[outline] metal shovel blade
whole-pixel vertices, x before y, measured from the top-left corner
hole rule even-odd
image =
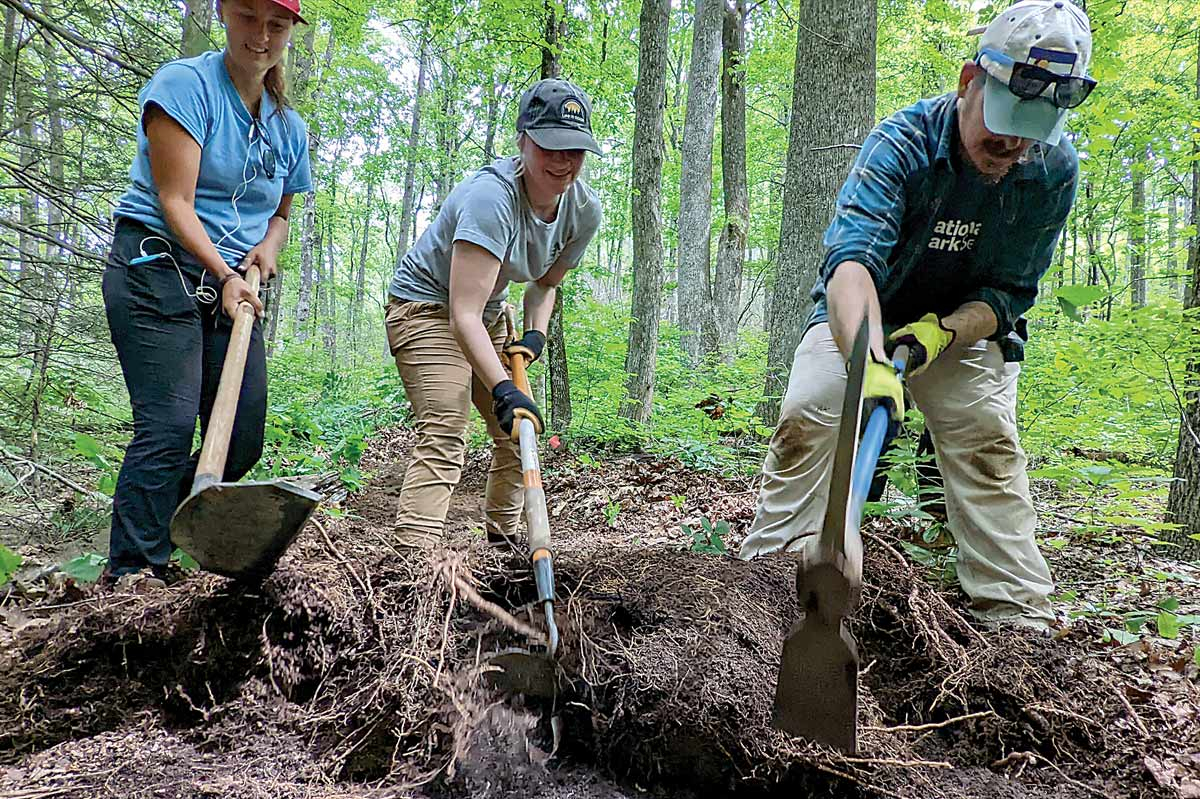
[[[487,662],[499,669],[487,672],[487,679],[492,685],[510,693],[519,693],[538,698],[552,699],[558,694],[558,676],[556,663],[546,655],[519,648],[514,648],[498,652],[487,658]]]
[[[233,578],[258,578],[266,575],[298,535],[321,500],[321,496],[309,490],[281,481],[251,481],[236,483],[216,482],[194,492],[177,508],[171,523],[171,541],[190,555],[207,571]]]
[[[841,621],[831,627],[818,613],[810,613],[793,627],[784,644],[779,678],[776,688],[774,725],[790,734],[833,747],[847,754],[855,753],[857,733],[858,656],[856,644]]]

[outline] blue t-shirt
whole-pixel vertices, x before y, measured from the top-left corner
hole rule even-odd
[[[223,60],[223,51],[210,51],[196,57],[174,61],[162,66],[138,95],[143,117],[148,104],[156,104],[185,129],[202,148],[195,195],[195,210],[209,237],[227,263],[235,267],[265,237],[270,217],[278,208],[282,195],[310,192],[312,183],[306,125],[295,111],[285,107],[280,114],[264,89],[257,127],[232,82]],[[144,124],[138,124],[138,152],[130,170],[131,186],[119,201],[113,215],[134,220],[170,238],[152,175]],[[274,177],[269,179],[267,166],[273,157]]]
[[[993,339],[1004,338],[1035,302],[1039,280],[1050,265],[1056,243],[1074,201],[1078,173],[1078,156],[1065,136],[1054,146],[1034,144],[1025,162],[1017,164],[998,184],[985,183],[960,157],[955,94],[922,100],[880,123],[867,138],[838,196],[835,215],[824,236],[825,255],[821,271],[811,295],[815,303],[808,327],[827,320],[825,285],[841,262],[856,261],[867,267],[878,290],[885,330],[892,330],[931,312],[943,317],[970,300],[989,304],[999,323]]]

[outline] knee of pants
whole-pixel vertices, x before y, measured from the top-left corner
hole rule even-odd
[[[168,422],[155,420],[146,420],[135,423],[133,436],[126,451],[125,458],[126,463],[149,462],[156,463],[185,462],[190,454],[195,428],[195,416],[189,420],[177,419]]]
[[[1024,454],[1019,442],[1015,427],[992,421],[955,429],[933,431],[939,462],[943,469],[954,470],[956,465],[967,472],[977,474],[980,479],[990,482],[1005,482],[1017,476],[1017,472],[1024,468]]]
[[[830,447],[837,432],[838,421],[836,415],[822,413],[813,408],[793,406],[786,409],[770,442],[767,461],[775,469],[786,469],[823,452]]]

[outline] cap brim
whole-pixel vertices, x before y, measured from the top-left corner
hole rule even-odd
[[[598,155],[604,155],[599,145],[593,137],[587,132],[568,128],[529,128],[524,131],[539,147],[549,150],[586,150]]]
[[[305,25],[309,24],[307,20],[298,13],[294,11],[285,4],[276,0],[272,0],[275,4],[291,13],[294,19],[300,23]]]
[[[1014,95],[1002,82],[988,74],[984,90],[984,124],[995,135],[1017,136],[1023,138],[1037,140],[1053,146],[1059,142],[1066,118],[1066,110],[1055,107],[1049,100],[1042,98],[1023,100]]]

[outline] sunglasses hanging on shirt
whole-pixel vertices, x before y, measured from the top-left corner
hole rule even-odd
[[[258,137],[260,142],[261,162],[264,174],[268,180],[274,180],[276,171],[276,157],[272,141],[268,132],[267,127],[255,117],[252,122],[253,133]]]
[[[1016,61],[1006,54],[986,47],[979,54],[978,64],[985,57],[998,66],[1011,68],[1011,73],[1006,85],[1012,93],[1023,100],[1039,99],[1052,84],[1054,88],[1052,95],[1044,98],[1060,109],[1074,109],[1085,101],[1097,84],[1095,80],[1086,76],[1061,75],[1036,65]]]

